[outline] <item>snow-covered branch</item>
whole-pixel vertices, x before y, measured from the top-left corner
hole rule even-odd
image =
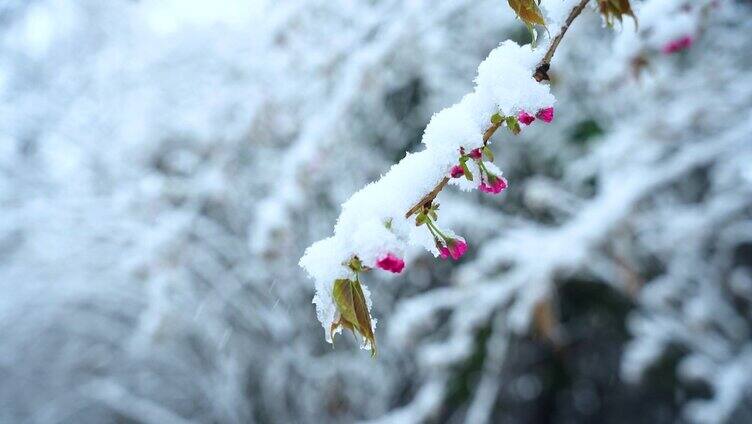
[[[449,182],[465,190],[477,189],[487,193],[498,194],[507,188],[507,181],[493,162],[494,156],[488,143],[498,128],[505,127],[515,136],[536,120],[552,122],[554,114],[553,99],[548,86],[539,83],[544,80],[551,60],[562,38],[575,18],[582,12],[589,1],[581,0],[571,9],[562,23],[552,22],[561,28],[543,54],[531,45],[522,46],[510,41],[505,42],[491,52],[479,67],[474,91],[452,106],[434,115],[423,136],[424,151],[410,153],[377,181],[366,186],[344,203],[332,237],[319,241],[308,248],[299,263],[316,282],[314,302],[328,342],[343,328],[355,329],[365,337],[363,346],[373,349],[375,321],[370,318],[370,294],[357,277],[359,273],[376,267],[398,273],[404,268],[404,253],[408,245],[417,245],[442,258],[459,259],[467,249],[466,241],[451,231],[440,228],[435,198]],[[514,9],[528,25],[542,19],[534,2]],[[535,12],[530,16],[527,8],[534,8]]]

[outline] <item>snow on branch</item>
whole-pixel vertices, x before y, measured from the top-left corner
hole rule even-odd
[[[494,155],[490,147],[491,136],[502,126],[515,135],[537,120],[550,123],[553,119],[555,99],[547,85],[539,83],[547,78],[546,72],[559,42],[573,21],[585,7],[589,0],[581,0],[573,6],[571,1],[564,2],[569,13],[562,14],[558,9],[563,6],[557,1],[549,15],[555,24],[565,17],[560,30],[543,53],[532,45],[520,45],[512,41],[503,42],[479,65],[474,90],[455,104],[434,115],[425,130],[422,140],[425,150],[408,154],[377,181],[369,184],[344,203],[332,236],[310,245],[299,263],[315,281],[316,293],[313,300],[328,343],[344,328],[359,332],[364,338],[362,347],[375,353],[375,320],[370,317],[371,304],[369,290],[360,283],[359,274],[377,268],[396,273],[401,272],[405,265],[403,258],[407,246],[417,244],[440,258],[458,260],[469,247],[464,238],[441,226],[435,197],[449,183],[467,191],[477,189],[490,194],[498,194],[505,190],[508,184],[502,173],[493,163]],[[535,35],[532,25],[539,23],[540,13],[530,14],[530,7],[536,7],[534,1],[516,2],[514,9]]]

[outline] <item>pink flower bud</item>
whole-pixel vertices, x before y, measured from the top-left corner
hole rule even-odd
[[[554,117],[554,108],[552,107],[546,107],[548,108],[541,109],[536,115],[536,117],[547,123],[549,123],[553,121]]]
[[[692,45],[694,40],[692,36],[687,35],[669,42],[663,46],[662,51],[665,54],[673,54],[688,48]]]
[[[467,244],[464,239],[458,238],[450,238],[446,240],[446,245],[442,244],[437,238],[435,241],[439,254],[440,258],[445,260],[451,258],[454,260],[457,260],[464,255],[467,250]]]
[[[524,111],[523,111],[518,114],[518,121],[523,124],[526,125],[530,125],[535,119],[535,117],[531,115]]]
[[[450,239],[447,248],[452,259],[457,260],[461,257],[466,253],[468,247],[466,242],[462,239]]]
[[[456,165],[452,167],[450,174],[452,178],[458,178],[464,175],[464,171],[461,166],[457,165]]]
[[[470,151],[469,156],[473,159],[477,159],[475,160],[481,159],[482,155],[482,152],[480,148],[477,148]]]
[[[389,271],[395,273],[400,273],[404,269],[405,265],[404,260],[391,253],[386,254],[376,261],[376,266],[384,270]]]
[[[486,193],[497,194],[501,192],[507,188],[508,184],[506,179],[502,177],[490,177],[489,180],[490,185],[483,182],[479,185],[479,190]]]

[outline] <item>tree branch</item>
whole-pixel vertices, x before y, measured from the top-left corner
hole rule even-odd
[[[449,181],[449,177],[444,177],[434,188],[412,207],[408,211],[405,215],[406,219],[420,210],[423,206],[429,206],[435,198],[443,189]],[[501,122],[491,125],[485,132],[483,138],[484,147],[485,146],[497,129],[501,126]]]
[[[549,80],[547,73],[550,67],[550,63],[562,39],[572,23],[580,14],[591,0],[581,0],[579,4],[571,11],[565,22],[562,26],[559,32],[553,39],[549,47],[537,68],[533,76],[538,82],[545,80]]]
[[[535,71],[533,78],[537,81],[550,80],[547,73],[550,67],[550,63],[562,39],[572,23],[582,12],[590,0],[581,0],[579,4],[573,8],[559,32],[553,39],[542,59]],[[448,183],[450,178],[444,177],[430,192],[425,195],[413,206],[406,212],[405,218],[408,218],[419,211],[424,207],[428,207]],[[501,126],[501,122],[490,126],[485,132],[483,138],[484,147],[486,145],[495,132]]]

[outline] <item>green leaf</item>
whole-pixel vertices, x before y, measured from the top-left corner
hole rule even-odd
[[[520,126],[517,118],[513,116],[508,116],[505,120],[506,124],[508,128],[512,133],[516,135],[520,133],[521,132],[521,128]]]
[[[416,226],[420,226],[426,223],[427,217],[425,213],[419,213],[416,218]]]
[[[515,12],[520,19],[527,24],[531,25],[536,24],[545,26],[545,21],[538,6],[534,0],[508,0],[508,4]]]
[[[359,323],[361,335],[370,342],[371,350],[371,355],[372,357],[376,355],[376,343],[371,320],[370,313],[368,310],[367,303],[360,284],[356,279],[353,283],[353,299],[356,317]]]
[[[367,303],[360,284],[357,280],[339,279],[334,281],[333,294],[334,300],[339,312],[339,316],[337,320],[333,322],[330,330],[333,337],[335,331],[340,327],[356,331],[366,340],[370,343],[372,356],[376,356],[376,344],[370,314],[368,310]]]
[[[484,146],[482,150],[483,153],[491,163],[492,162],[494,161],[494,156],[492,151],[491,150],[488,146]]]
[[[471,181],[473,180],[473,176],[470,170],[467,165],[466,160],[465,162],[461,162],[461,167],[465,176],[467,180]]]
[[[333,293],[333,297],[337,306],[340,316],[339,321],[343,323],[359,330],[357,327],[358,326],[353,297],[352,281],[347,279],[339,279],[334,281]],[[331,332],[334,332],[334,327]]]
[[[502,123],[503,117],[498,113],[496,113],[492,115],[491,119],[491,123],[495,125],[498,125]]]

